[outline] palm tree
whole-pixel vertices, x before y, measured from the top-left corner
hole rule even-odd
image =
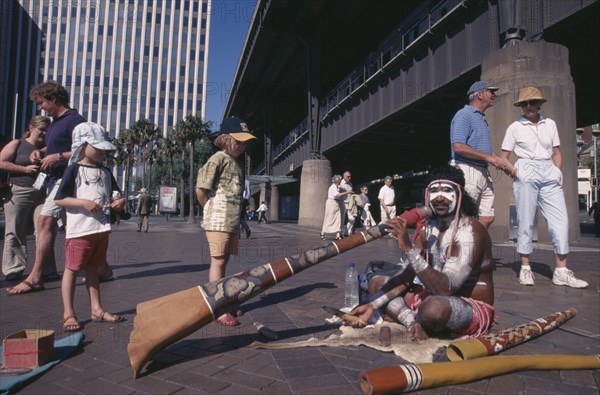
[[[113,155],[113,160],[116,165],[123,168],[123,187],[124,198],[128,201],[129,185],[131,169],[135,159],[133,156],[134,150],[133,148],[135,144],[131,135],[125,132],[115,139],[114,143],[117,149]]]
[[[168,134],[167,138],[161,139],[160,144],[160,155],[164,161],[168,162],[169,174],[169,185],[173,185],[173,158],[177,155],[181,153],[182,148],[175,139],[173,129]]]
[[[142,179],[142,187],[145,187],[146,177],[145,178],[146,166],[150,147],[161,135],[160,128],[150,121],[146,119],[142,119],[135,122],[130,128],[126,130],[126,133],[134,144],[135,158],[141,153],[142,174],[141,181]]]
[[[190,212],[188,220],[188,223],[195,223],[194,206],[195,195],[193,190],[194,182],[194,146],[196,141],[200,140],[206,136],[210,128],[210,122],[204,123],[200,115],[189,115],[177,123],[175,127],[176,140],[178,140],[189,149],[189,185],[190,189],[189,194],[189,208]]]

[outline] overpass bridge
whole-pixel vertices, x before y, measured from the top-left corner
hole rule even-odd
[[[599,97],[598,92],[598,0],[553,0],[541,2],[524,0],[356,1],[287,1],[259,0],[238,65],[224,115],[242,117],[254,130],[262,142],[250,148],[250,174],[306,177],[307,165],[320,165],[320,160],[327,160],[329,165],[312,175],[311,191],[307,196],[298,183],[279,186],[278,195],[293,200],[300,197],[300,223],[317,226],[322,214],[317,213],[313,219],[302,215],[303,200],[322,206],[331,173],[352,172],[355,186],[393,173],[410,180],[412,174],[446,163],[450,157],[449,126],[454,113],[466,103],[466,91],[474,80],[486,79],[501,87],[496,105],[485,113],[491,126],[494,151],[498,153],[505,129],[519,114],[512,104],[524,84],[536,84],[550,99],[542,111],[558,122],[565,161],[565,189],[569,206],[576,210],[577,197],[575,159],[575,128],[598,122]],[[497,179],[497,220],[491,231],[501,236],[507,236],[508,208],[512,194],[508,180]],[[407,191],[421,186],[417,183],[405,182],[397,186],[402,206],[420,199]],[[579,237],[574,223],[572,239]]]

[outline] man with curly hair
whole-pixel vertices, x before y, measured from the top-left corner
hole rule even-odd
[[[427,339],[429,333],[450,333],[454,335],[478,335],[488,331],[494,319],[494,294],[492,272],[491,238],[484,226],[475,219],[477,207],[464,189],[465,179],[461,169],[451,166],[447,166],[430,175],[425,192],[425,203],[432,210],[432,216],[418,225],[413,241],[409,240],[407,229],[409,223],[402,215],[385,223],[389,228],[385,230],[396,235],[398,247],[405,254],[407,265],[392,277],[374,276],[369,282],[370,302],[356,307],[350,314],[358,316],[365,322],[352,325],[361,326],[372,318],[374,311],[381,309],[391,318],[406,326],[414,341]]]
[[[30,92],[29,97],[49,116],[53,118],[52,122],[46,131],[45,139],[46,147],[32,152],[30,160],[40,166],[40,170],[48,174],[47,197],[37,221],[37,232],[35,261],[31,272],[25,280],[13,287],[6,289],[11,294],[21,294],[44,290],[43,280],[56,280],[60,278],[57,272],[54,257],[54,245],[56,237],[56,226],[63,210],[55,204],[54,198],[61,183],[62,177],[71,156],[72,132],[78,124],[86,121],[75,109],[69,107],[69,95],[65,87],[53,81],[47,81],[33,87]]]

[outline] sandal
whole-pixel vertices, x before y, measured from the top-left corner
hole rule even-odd
[[[63,330],[69,332],[73,332],[81,330],[81,326],[77,320],[76,316],[72,315],[70,315],[67,317],[62,319],[59,323],[63,325]],[[68,323],[68,321],[74,321],[74,323]]]
[[[235,326],[240,325],[240,322],[234,316],[229,313],[227,313],[216,319],[216,321],[221,325],[226,326]]]
[[[320,234],[320,238],[321,240],[325,240],[325,235],[324,234]]]
[[[114,314],[109,313],[105,310],[99,315],[93,314],[92,312],[91,317],[92,321],[97,322],[102,322],[117,323],[125,321],[125,318],[121,316]]]
[[[12,287],[7,288],[6,291],[11,295],[17,295],[36,292],[45,290],[44,284],[37,285],[30,282],[25,279],[18,284]]]

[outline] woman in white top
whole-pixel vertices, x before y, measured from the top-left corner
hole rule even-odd
[[[326,202],[324,219],[322,229],[320,234],[321,240],[325,240],[325,233],[336,233],[336,239],[341,239],[341,216],[340,205],[344,204],[341,198],[354,192],[340,189],[340,185],[342,178],[339,174],[332,177],[332,184],[328,190],[328,196]]]
[[[514,180],[513,188],[517,213],[518,224],[517,251],[520,255],[521,265],[519,280],[522,285],[534,285],[534,277],[530,267],[529,255],[533,252],[532,236],[535,213],[538,204],[547,223],[556,255],[556,266],[552,281],[556,285],[563,285],[576,288],[584,288],[588,286],[587,282],[576,278],[571,270],[567,269],[567,255],[569,251],[568,238],[568,218],[562,186],[562,157],[560,149],[560,142],[555,121],[538,114],[542,104],[547,101],[538,89],[530,86],[520,90],[519,98],[514,104],[522,109],[523,115],[509,126],[503,141],[501,157],[508,160],[512,151],[517,157],[514,170],[510,174]]]

